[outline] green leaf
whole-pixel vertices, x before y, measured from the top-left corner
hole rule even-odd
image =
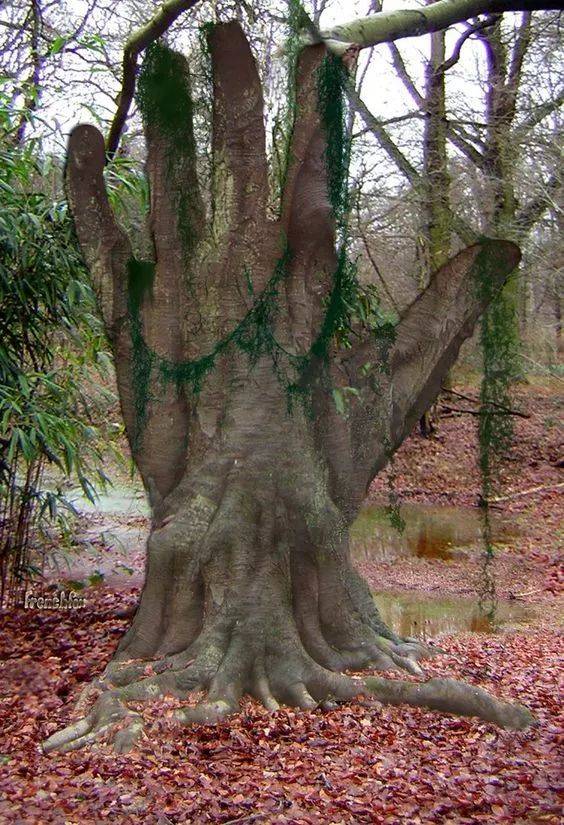
[[[62,51],[68,41],[68,37],[62,35],[55,38],[51,43],[49,49],[49,55],[55,55]]]

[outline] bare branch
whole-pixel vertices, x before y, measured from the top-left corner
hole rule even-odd
[[[537,106],[531,115],[517,127],[516,132],[519,133],[523,133],[533,128],[541,122],[545,118],[561,107],[564,102],[564,89],[562,89],[554,99],[546,101]]]
[[[31,23],[30,37],[31,67],[30,76],[24,86],[26,93],[21,116],[16,131],[16,142],[20,143],[24,140],[25,130],[31,115],[37,107],[41,90],[40,85],[43,60],[39,48],[39,42],[43,20],[41,6],[38,0],[31,0],[30,11],[29,15]]]
[[[391,54],[394,67],[398,75],[404,86],[419,108],[423,108],[424,104],[424,98],[417,88],[414,82],[408,72],[401,54],[395,43],[389,43],[389,49]]]
[[[555,194],[560,188],[562,184],[562,178],[554,174],[544,186],[542,193],[527,203],[515,216],[515,227],[518,233],[525,236],[553,203],[553,198]]]
[[[346,87],[346,91],[350,104],[358,113],[368,128],[374,135],[380,145],[388,155],[396,164],[402,173],[415,188],[423,186],[423,182],[420,174],[405,156],[390,137],[379,121],[370,111],[355,89],[354,84],[348,83]],[[477,234],[464,220],[454,213],[451,213],[453,228],[456,233],[464,243],[472,243],[477,239]]]
[[[496,24],[501,17],[498,15],[492,15],[484,20],[478,21],[469,27],[461,36],[456,43],[450,58],[442,63],[437,69],[437,71],[446,72],[456,64],[460,59],[462,47],[469,38],[476,33]]]
[[[524,13],[518,30],[517,37],[512,53],[508,77],[508,86],[512,91],[515,96],[519,85],[522,68],[526,53],[531,41],[531,13]]]

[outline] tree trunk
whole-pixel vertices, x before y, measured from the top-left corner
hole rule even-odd
[[[418,420],[489,298],[500,287],[520,256],[517,247],[503,241],[484,241],[467,249],[439,270],[393,331],[377,336],[350,317],[357,290],[349,265],[336,252],[335,235],[345,179],[335,152],[343,119],[339,90],[330,86],[344,67],[320,45],[303,50],[297,65],[295,119],[279,219],[269,219],[262,91],[253,57],[239,25],[218,24],[207,33],[213,69],[213,186],[211,215],[206,219],[198,187],[187,64],[182,57],[157,43],[148,53],[139,82],[139,103],[146,125],[153,261],[136,261],[127,238],[112,217],[103,183],[104,139],[93,126],[78,126],[70,136],[67,169],[68,194],[80,243],[89,266],[114,351],[121,404],[132,451],[150,498],[153,516],[145,583],[137,615],[96,688],[100,695],[88,716],[49,739],[44,748],[68,750],[91,742],[119,718],[130,722],[115,738],[117,748],[129,747],[141,730],[140,720],[124,703],[170,691],[181,697],[201,688],[207,694],[197,708],[179,714],[183,720],[213,721],[236,709],[240,696],[247,691],[273,710],[281,701],[307,708],[352,696],[370,688],[340,671],[366,668],[421,670],[416,660],[427,652],[420,644],[400,639],[381,620],[367,586],[351,566],[347,532],[374,477]],[[344,415],[333,402],[338,392],[353,399]],[[348,330],[349,345],[340,351],[337,344]]]
[[[445,32],[441,30],[430,34],[430,58],[426,65],[424,107],[425,122],[424,128],[423,175],[425,185],[424,192],[424,210],[425,220],[424,235],[426,248],[424,280],[427,285],[430,275],[445,264],[450,255],[451,235],[450,204],[450,178],[448,164],[447,139],[446,89],[444,64],[446,59],[445,46]],[[425,411],[419,422],[421,434],[428,439],[438,428],[440,417],[438,399],[434,399],[431,407]]]

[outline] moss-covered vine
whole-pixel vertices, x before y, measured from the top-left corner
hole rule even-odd
[[[137,444],[145,424],[152,380],[157,378],[164,384],[173,383],[193,394],[198,394],[217,361],[232,346],[247,355],[251,367],[263,356],[270,355],[277,376],[285,388],[290,411],[297,399],[306,409],[309,405],[311,388],[307,385],[312,361],[328,363],[331,341],[346,346],[355,319],[374,324],[388,344],[393,340],[393,325],[379,311],[379,303],[375,289],[361,287],[358,281],[356,264],[348,257],[348,172],[350,157],[350,141],[347,133],[344,82],[347,71],[339,57],[327,55],[318,70],[318,108],[327,136],[327,170],[329,197],[340,233],[337,265],[321,328],[308,353],[296,355],[287,352],[275,338],[274,328],[278,307],[279,284],[286,277],[291,253],[285,248],[268,283],[241,321],[206,354],[197,359],[173,362],[159,356],[149,348],[143,336],[140,309],[144,297],[150,290],[154,276],[154,263],[131,259],[129,266],[129,300],[130,332],[134,357],[133,378],[137,419],[136,438]],[[165,140],[171,163],[178,164],[184,154],[192,157],[194,151],[192,130],[185,125],[190,121],[193,107],[184,59],[161,42],[156,42],[147,51],[138,83],[138,103],[146,129],[156,129]],[[289,81],[294,92],[289,97],[288,124],[294,125],[295,91],[298,33],[302,27],[301,5],[291,0],[290,29],[297,46],[289,52]],[[191,251],[193,236],[189,206],[179,201],[179,222],[185,252]],[[207,42],[209,34],[206,29],[200,39]],[[248,283],[252,284],[251,275],[246,273]],[[284,150],[289,153],[289,140]],[[290,160],[286,156],[285,169]]]

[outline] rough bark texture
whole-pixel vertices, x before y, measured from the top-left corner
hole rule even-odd
[[[438,391],[441,380],[479,316],[485,300],[477,284],[479,270],[500,287],[520,256],[513,244],[488,240],[467,249],[436,273],[427,289],[400,320],[384,371],[381,346],[369,330],[359,330],[359,344],[339,354],[332,338],[326,354],[317,345],[336,277],[335,221],[328,191],[325,130],[317,107],[317,73],[326,53],[323,45],[305,48],[298,63],[296,119],[279,221],[267,219],[267,181],[262,92],[254,60],[241,28],[235,23],[215,26],[209,36],[213,73],[213,212],[206,223],[195,170],[195,145],[187,111],[178,142],[156,117],[146,128],[151,196],[151,237],[155,258],[150,279],[143,285],[143,266],[132,265],[130,244],[112,218],[103,184],[104,140],[93,126],[78,126],[70,136],[67,175],[69,200],[114,351],[121,402],[131,447],[154,510],[145,584],[135,619],[93,694],[100,694],[88,716],[45,742],[45,749],[69,750],[90,743],[119,719],[128,723],[114,739],[118,749],[129,748],[141,731],[141,720],[127,708],[127,701],[172,692],[182,697],[198,689],[206,692],[197,708],[179,714],[184,721],[212,721],[234,711],[243,692],[249,692],[272,710],[282,701],[306,708],[348,698],[366,690],[364,683],[341,672],[363,668],[421,670],[416,660],[430,652],[417,643],[400,639],[382,623],[368,589],[349,562],[348,529],[372,481]],[[299,380],[310,389],[311,404],[288,406],[288,393],[275,364],[310,354]],[[270,343],[259,345],[266,328],[258,322],[248,330],[241,319],[259,317],[281,259],[286,264],[275,294]],[[354,387],[357,393],[346,417],[336,412],[331,387]],[[210,357],[215,362],[195,388],[194,374]],[[175,55],[184,86],[190,85],[186,65]],[[377,685],[375,691],[382,701],[397,701]],[[153,662],[154,675],[145,676],[146,661]],[[140,406],[140,377],[147,403]],[[458,692],[451,709],[460,711]]]

